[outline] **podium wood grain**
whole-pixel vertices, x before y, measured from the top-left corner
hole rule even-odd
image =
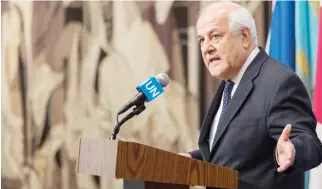
[[[116,141],[112,141],[108,139],[82,139],[80,141],[80,148],[77,168],[77,172],[98,175],[111,175],[118,179],[135,180],[145,181],[145,188],[149,188],[153,185],[155,189],[158,189],[156,184],[168,185],[167,189],[172,187],[169,186],[176,186],[176,189],[183,185],[187,186],[192,185],[205,186],[223,188],[237,188],[237,180],[238,172],[232,169],[212,164],[183,156],[163,150],[137,143],[133,142]]]
[[[237,182],[231,182],[231,180],[237,180],[237,171],[223,167],[214,165],[166,151],[132,142],[120,142],[118,148],[117,166],[116,173],[116,178],[131,178],[137,180],[141,180],[165,183],[169,183],[187,185],[191,185],[210,186],[222,188],[226,187],[231,188],[237,188]],[[211,179],[205,179],[207,178],[213,178]]]

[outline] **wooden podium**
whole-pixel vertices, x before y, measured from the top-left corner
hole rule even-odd
[[[79,151],[76,169],[77,173],[108,177],[113,178],[136,181],[141,181],[144,189],[188,189],[191,185],[202,186],[233,189],[237,188],[237,182],[238,172],[231,169],[190,158],[174,153],[133,142],[128,142],[105,139],[100,139],[80,138],[79,143]]]

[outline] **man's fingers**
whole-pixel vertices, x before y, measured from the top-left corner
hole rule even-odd
[[[280,166],[277,170],[278,172],[282,172],[286,170],[288,168],[293,165],[295,158],[295,151],[294,146],[289,139],[287,142],[282,142],[278,151],[278,163]]]
[[[280,137],[281,140],[286,141],[288,140],[291,132],[291,124],[287,124],[282,133]]]
[[[294,147],[290,145],[289,145],[287,149],[287,155],[288,159],[290,159],[291,160],[295,154],[294,153]]]
[[[278,172],[282,172],[285,171],[289,166],[290,168],[291,162],[288,158],[287,161],[286,159],[283,163],[282,161],[282,165],[277,169]]]
[[[287,148],[286,151],[282,154],[280,154],[279,158],[280,166],[277,170],[278,172],[282,172],[286,170],[288,168],[293,164],[294,157],[295,155],[293,151],[293,148],[291,147]]]

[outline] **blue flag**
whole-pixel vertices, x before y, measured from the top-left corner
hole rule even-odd
[[[279,61],[285,64],[294,70],[295,70],[295,15],[295,1],[273,1],[273,10],[269,37],[266,50],[269,55]]]

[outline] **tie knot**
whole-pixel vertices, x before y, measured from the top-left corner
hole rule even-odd
[[[230,80],[226,80],[228,81],[225,81],[227,85],[234,85],[234,82]]]

